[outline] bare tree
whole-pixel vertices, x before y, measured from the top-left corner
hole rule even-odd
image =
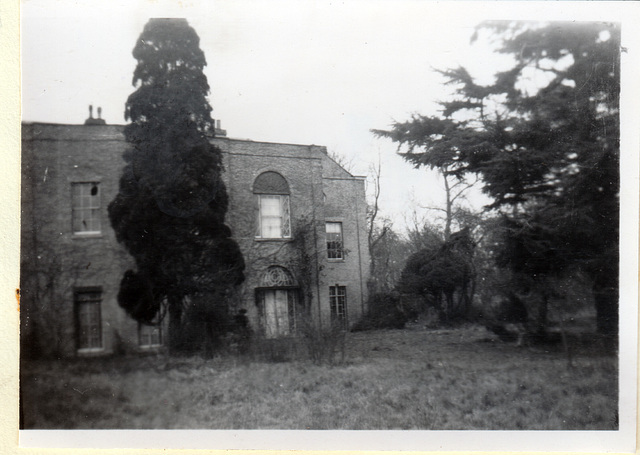
[[[444,207],[434,206],[420,206],[424,209],[439,212],[444,214],[444,238],[448,239],[451,234],[453,225],[457,225],[458,230],[465,227],[465,221],[468,217],[470,211],[461,205],[460,202],[464,201],[469,190],[475,186],[479,180],[478,176],[474,176],[472,181],[469,181],[467,176],[461,177],[449,173],[446,167],[436,170],[442,179],[445,193],[445,202]]]
[[[339,165],[348,172],[351,173],[354,167],[354,157],[349,157],[334,150],[328,153],[328,156]]]
[[[375,280],[377,263],[377,258],[376,249],[379,243],[387,234],[390,228],[390,224],[387,219],[380,227],[377,222],[380,209],[379,204],[381,189],[380,178],[381,180],[381,159],[379,153],[377,163],[369,165],[369,178],[373,188],[373,199],[372,204],[368,205],[367,213],[368,229],[368,244],[371,256],[369,273],[370,279],[368,284],[370,294],[378,290],[378,284]]]

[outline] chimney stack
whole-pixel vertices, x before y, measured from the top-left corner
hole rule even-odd
[[[221,122],[218,118],[218,120],[214,120],[214,134],[215,136],[224,137],[226,136],[226,130],[223,130],[221,127]]]
[[[93,106],[89,104],[89,118],[85,120],[84,124],[87,125],[104,125],[107,123],[101,117],[102,110],[101,107],[97,107],[98,118],[94,118],[93,115]]]

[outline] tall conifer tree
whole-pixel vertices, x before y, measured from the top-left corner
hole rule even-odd
[[[243,281],[244,262],[238,246],[224,222],[229,199],[221,175],[223,170],[221,151],[208,140],[214,133],[214,124],[210,114],[212,110],[206,98],[210,88],[202,69],[206,66],[205,55],[199,47],[199,37],[185,19],[151,19],[138,39],[132,54],[138,62],[133,78],[134,91],[126,101],[125,118],[130,121],[123,132],[130,147],[124,155],[126,164],[120,182],[120,192],[109,206],[109,216],[117,237],[135,259],[137,271],[128,270],[123,277],[118,302],[135,319],[144,323],[159,323],[167,312],[169,316],[169,345],[174,350],[180,347],[186,317],[199,318],[207,327],[206,333],[211,336],[224,325],[229,291]]]

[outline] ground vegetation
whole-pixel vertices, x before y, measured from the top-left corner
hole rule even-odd
[[[24,422],[26,429],[228,429],[453,430],[616,430],[618,426],[618,386],[616,357],[601,350],[591,337],[581,337],[582,331],[596,329],[589,325],[593,318],[582,318],[571,326],[571,341],[574,346],[573,366],[568,368],[563,350],[552,348],[525,349],[501,342],[484,328],[470,326],[453,329],[425,330],[411,324],[404,330],[382,330],[346,334],[344,361],[331,365],[314,363],[302,347],[288,359],[272,361],[244,356],[218,356],[212,359],[156,356],[33,362],[22,370]]]

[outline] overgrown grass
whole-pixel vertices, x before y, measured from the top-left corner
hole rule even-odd
[[[609,430],[617,428],[617,361],[615,356],[585,350],[575,354],[571,369],[561,350],[550,352],[517,347],[487,340],[490,335],[479,327],[443,331],[399,330],[347,334],[345,362],[332,366],[297,360],[274,363],[241,357],[223,356],[208,360],[197,358],[139,357],[26,363],[22,369],[22,388],[25,428],[164,429],[421,429],[446,430],[479,429],[526,430]]]

